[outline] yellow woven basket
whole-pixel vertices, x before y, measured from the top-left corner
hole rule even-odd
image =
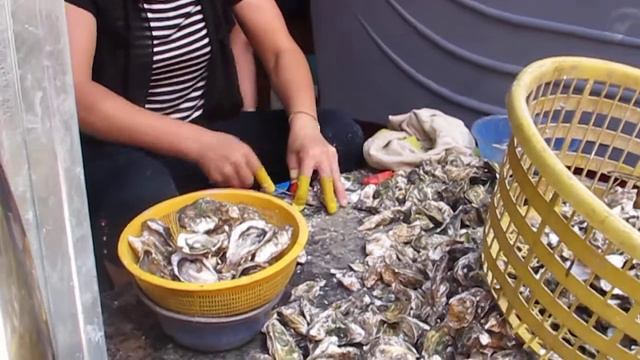
[[[640,174],[640,69],[596,59],[563,57],[542,60],[528,66],[518,76],[506,100],[513,133],[500,173],[498,186],[490,208],[483,257],[484,266],[490,286],[506,318],[526,345],[544,358],[551,358],[554,353],[564,359],[640,359],[640,280],[628,273],[631,266],[638,266],[640,257],[640,233],[613,213],[600,199],[615,186],[635,187]],[[571,265],[559,260],[558,248],[542,240],[544,231],[553,231],[575,259],[573,266],[578,262],[591,272],[586,281],[574,276]],[[584,236],[572,229],[569,221],[579,216],[590,224]],[[614,252],[630,258],[620,269],[604,257]],[[611,302],[614,292],[631,298],[631,305],[623,309]],[[590,245],[590,237],[599,232],[608,240],[604,248]],[[592,282],[603,280],[612,285],[606,294],[593,290]],[[578,308],[591,315],[587,317],[575,315]],[[562,215],[560,208],[568,206],[571,213]],[[554,289],[544,283],[554,281]],[[608,331],[601,330],[604,323]],[[558,298],[572,300],[562,302]]]
[[[284,291],[295,269],[297,258],[304,248],[308,237],[308,230],[305,219],[288,204],[272,196],[252,191],[244,190],[217,189],[197,192],[177,197],[155,205],[132,220],[121,234],[118,245],[118,255],[125,267],[134,277],[141,290],[158,305],[168,310],[187,315],[201,317],[222,317],[242,314],[260,307],[268,303]],[[178,231],[175,219],[179,209],[203,197],[209,197],[216,200],[251,206],[257,209],[269,221],[277,225],[289,225],[293,227],[293,243],[272,266],[250,275],[238,279],[203,285],[186,283],[167,280],[143,271],[137,265],[138,260],[128,242],[129,235],[140,236],[141,226],[144,221],[151,218],[161,218],[171,225],[171,229],[174,234]]]

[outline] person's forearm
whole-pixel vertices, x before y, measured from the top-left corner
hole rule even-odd
[[[252,48],[248,40],[241,30],[239,26],[235,26],[231,33],[231,46],[235,59],[239,85],[243,101],[243,111],[255,111],[258,105],[257,92],[257,78],[255,62]]]
[[[125,99],[97,83],[92,81],[75,84],[76,98],[81,131],[103,140],[138,147],[157,153],[195,161],[192,157],[195,152],[196,141],[205,129],[182,121],[175,120],[163,115],[152,112],[129,102]]]
[[[286,49],[280,50],[274,58],[266,67],[272,83],[286,110],[290,112],[300,111],[309,112],[316,116],[316,108],[314,87],[310,69],[302,51],[297,47],[291,47]]]

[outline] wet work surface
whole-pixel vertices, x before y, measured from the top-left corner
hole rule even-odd
[[[252,341],[241,348],[224,353],[212,354],[203,354],[180,347],[163,333],[153,312],[149,309],[137,298],[136,291],[132,288],[126,288],[103,295],[102,303],[109,359],[123,360],[132,359],[174,359],[189,360],[212,359],[244,359],[252,353],[268,353],[264,335],[260,334]],[[357,229],[362,220],[368,214],[356,210],[345,209],[333,216],[327,216],[321,213],[307,217],[310,230],[310,237],[306,247],[308,258],[304,265],[299,265],[287,291],[292,287],[309,280],[322,279],[327,281],[318,301],[322,304],[329,304],[346,296],[349,292],[337,282],[330,269],[344,268],[358,259],[363,259],[365,238]],[[285,304],[289,296],[287,292],[280,303]]]

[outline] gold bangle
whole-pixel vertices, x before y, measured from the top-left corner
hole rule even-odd
[[[312,118],[318,125],[318,120],[317,116],[312,114],[312,113],[304,111],[292,111],[289,116],[288,121],[291,122],[292,118],[296,115],[300,114],[301,115],[305,115]]]

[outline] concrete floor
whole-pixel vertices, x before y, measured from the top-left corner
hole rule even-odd
[[[163,333],[154,315],[137,297],[134,289],[129,287],[113,292],[104,294],[102,301],[109,358],[117,360],[162,359],[198,360],[213,359],[235,360],[245,359],[252,353],[267,353],[264,336],[260,334],[251,342],[241,348],[224,353],[214,354],[202,354],[185,349],[177,345]],[[310,229],[310,237],[306,249],[309,258],[306,264],[298,266],[289,286],[294,286],[311,279],[322,278],[326,280],[329,290],[323,293],[320,300],[329,303],[345,297],[348,292],[337,283],[329,270],[334,269],[343,269],[356,260],[364,258],[364,238],[356,229],[366,214],[350,209],[345,209],[330,217],[321,212],[307,217]],[[289,298],[288,292],[283,298],[283,304]]]

